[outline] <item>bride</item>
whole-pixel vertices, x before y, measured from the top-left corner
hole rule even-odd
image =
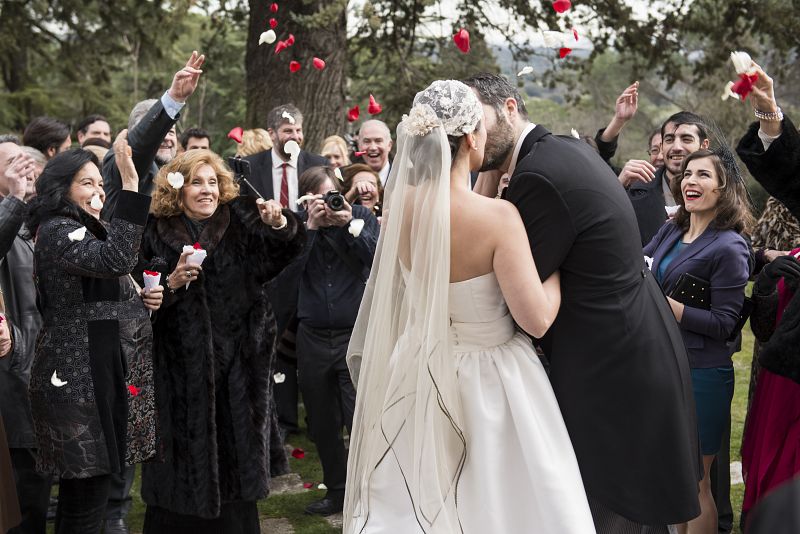
[[[512,204],[472,194],[469,185],[469,171],[481,167],[486,137],[481,106],[473,92],[459,81],[437,81],[416,95],[412,109],[397,128],[398,150],[392,167],[377,252],[347,356],[357,392],[354,426],[351,438],[344,515],[344,533],[580,533],[595,532],[575,456],[549,381],[528,337],[516,329],[515,322],[530,335],[542,337],[556,317],[561,300],[558,273],[540,283],[521,218]]]

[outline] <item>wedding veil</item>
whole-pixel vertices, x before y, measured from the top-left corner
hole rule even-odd
[[[453,534],[461,531],[457,507],[457,485],[466,457],[466,443],[462,431],[462,416],[449,330],[450,222],[450,185],[451,151],[447,135],[458,137],[473,132],[482,116],[482,107],[471,89],[459,81],[438,81],[416,95],[411,111],[397,127],[397,151],[387,185],[380,239],[346,358],[358,393],[350,443],[344,516],[345,532],[358,532],[369,518],[370,477],[381,462],[395,462],[402,476],[410,505],[422,532]]]

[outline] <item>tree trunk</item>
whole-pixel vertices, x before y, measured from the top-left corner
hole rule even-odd
[[[347,55],[346,30],[346,2],[339,0],[278,0],[279,12],[270,13],[270,1],[250,0],[250,19],[246,56],[246,89],[247,105],[246,128],[267,128],[267,114],[273,107],[288,103],[296,105],[303,114],[303,128],[305,136],[305,149],[318,152],[323,139],[329,135],[345,133],[345,90]],[[279,41],[287,39],[290,33],[295,36],[295,44],[275,55],[274,51],[277,41],[271,45],[258,44],[261,33],[269,28],[268,20],[273,16],[279,23],[275,30]],[[321,71],[314,68],[312,60],[315,56],[326,61],[326,67]],[[290,73],[289,64],[293,60],[302,63],[301,71]],[[313,22],[295,22],[294,17],[307,17],[314,14]]]

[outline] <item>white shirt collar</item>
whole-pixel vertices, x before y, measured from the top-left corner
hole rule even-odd
[[[523,143],[528,134],[537,126],[533,123],[529,123],[520,135],[517,141],[507,173],[510,177],[513,173],[517,164],[520,151]]]
[[[385,164],[380,170],[378,173],[382,183],[383,184],[385,185],[387,179],[390,171],[390,163],[387,158],[387,160]]]
[[[289,161],[284,161],[280,156],[275,147],[271,149],[273,165],[273,169],[280,169],[284,163],[286,163],[293,168],[297,168],[297,160],[290,159]]]

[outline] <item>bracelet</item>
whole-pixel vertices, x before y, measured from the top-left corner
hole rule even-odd
[[[277,231],[286,228],[287,224],[288,224],[288,220],[285,215],[282,215],[281,221],[282,221],[280,225],[278,226],[271,226],[272,229]]]
[[[782,122],[784,118],[781,108],[777,106],[777,110],[774,112],[764,112],[757,109],[754,110],[754,114],[757,119],[770,122]]]
[[[169,281],[171,273],[167,275],[165,279],[166,283],[166,288],[169,290],[170,294],[175,294],[176,290],[176,289],[171,288],[169,284]]]

